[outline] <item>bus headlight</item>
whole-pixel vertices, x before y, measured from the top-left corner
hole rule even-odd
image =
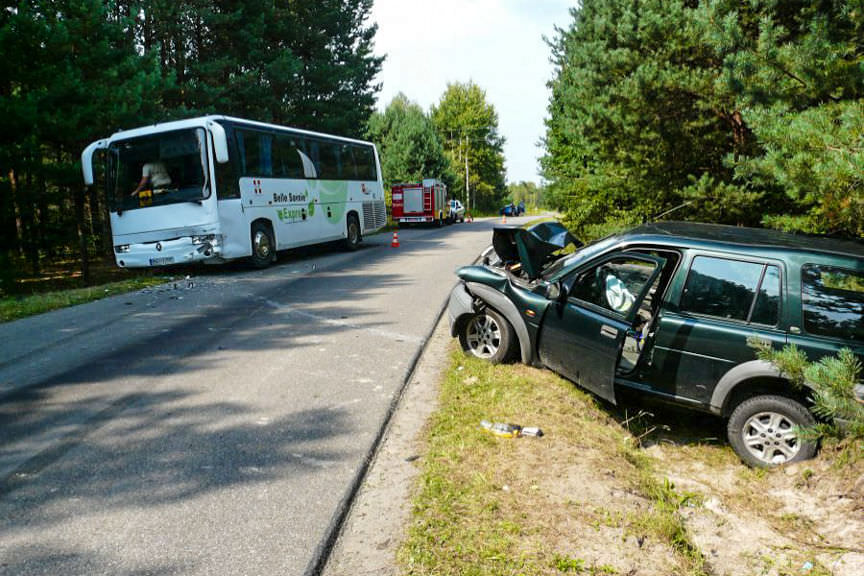
[[[120,254],[124,253],[128,253],[130,250],[130,245],[126,244],[128,245],[118,245],[114,247],[116,253]]]

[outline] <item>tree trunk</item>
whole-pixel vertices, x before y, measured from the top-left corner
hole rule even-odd
[[[38,178],[38,195],[35,202],[37,209],[37,229],[38,247],[43,253],[47,253],[52,257],[56,254],[55,249],[55,243],[50,241],[48,229],[49,223],[49,214],[50,214],[47,197],[47,186],[44,171],[40,170]]]
[[[85,198],[85,191],[81,188],[76,188],[74,195],[74,200],[77,230],[79,242],[79,255],[81,263],[81,267],[82,279],[85,285],[88,285],[90,281],[89,258],[87,247],[87,228],[85,224],[84,217],[85,212],[84,208]]]
[[[14,248],[20,258],[24,254],[23,250],[24,244],[23,239],[24,235],[20,204],[18,200],[19,191],[18,186],[18,173],[14,169],[9,171],[10,191],[10,198],[11,210],[15,225],[15,233],[10,248]]]
[[[13,224],[13,217],[12,202],[10,186],[0,181],[0,293],[4,294],[8,294],[12,292],[14,288],[14,276],[10,254],[14,246],[15,230]]]
[[[31,265],[33,275],[40,275],[40,270],[39,253],[36,229],[35,216],[35,203],[30,199],[26,199],[21,203],[25,246],[25,252]],[[32,171],[28,170],[26,176],[25,194],[32,194],[34,188]]]

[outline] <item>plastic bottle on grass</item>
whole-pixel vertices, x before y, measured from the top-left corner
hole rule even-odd
[[[522,429],[520,425],[501,423],[494,423],[484,420],[481,423],[481,427],[487,431],[497,436],[511,438],[520,437]]]

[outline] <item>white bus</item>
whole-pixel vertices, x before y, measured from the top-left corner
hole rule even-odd
[[[275,258],[277,250],[343,239],[348,249],[356,249],[364,234],[376,231],[387,223],[379,159],[375,145],[367,142],[223,116],[207,116],[118,132],[109,138],[91,143],[82,154],[82,170],[86,186],[94,183],[93,155],[102,148],[106,158],[106,188],[116,263],[122,267],[145,267],[200,262],[219,262],[248,256],[257,267],[267,267]]]

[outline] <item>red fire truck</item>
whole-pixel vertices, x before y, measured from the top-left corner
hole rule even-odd
[[[439,227],[450,220],[450,208],[447,199],[447,186],[438,179],[424,179],[421,183],[395,184],[391,187],[392,205],[391,211],[393,220],[399,224],[408,223],[436,223]]]

